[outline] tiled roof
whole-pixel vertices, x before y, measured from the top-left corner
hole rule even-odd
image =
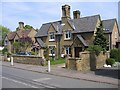
[[[37,42],[39,43],[40,47],[43,47],[41,48],[46,47],[45,43],[40,39],[42,38],[37,38]]]
[[[78,39],[82,42],[84,46],[88,46],[87,42],[83,39],[81,35],[77,35]]]
[[[85,32],[89,32],[94,31],[95,27],[96,29],[96,24],[99,17],[99,15],[96,15],[92,16],[85,17],[78,19],[74,19],[68,20],[68,22],[74,30],[74,32],[81,32],[79,33]],[[44,24],[43,24],[38,32],[35,37],[39,37],[46,36],[49,34],[47,33],[50,26],[53,25],[57,32],[55,33],[58,34],[62,34],[62,27],[64,26],[61,25],[61,21],[55,21],[57,22],[52,22]]]
[[[107,20],[102,20],[103,25],[105,33],[112,33],[112,32],[116,19],[109,19]]]
[[[22,36],[27,37],[31,30],[20,30],[16,32],[21,39]]]
[[[13,40],[16,34],[16,32],[11,32],[7,34],[8,40]]]

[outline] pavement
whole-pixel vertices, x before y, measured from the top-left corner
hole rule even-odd
[[[65,69],[65,65],[64,64],[56,65],[51,65],[51,72],[47,72],[47,68],[48,70],[47,66],[42,66],[32,65],[26,64],[14,63],[13,67],[12,65],[11,67],[10,62],[4,62],[3,60],[2,65],[5,66],[15,68],[26,70],[40,73],[49,74],[58,76],[71,78],[90,81],[96,82],[105,83],[116,85],[119,85],[119,82],[120,78],[118,77],[112,77],[116,75],[118,76],[118,72],[112,72],[118,70],[117,68],[111,68],[113,69],[106,68],[95,71],[80,72],[80,71]],[[109,74],[108,72],[109,70]],[[113,76],[110,76],[111,75]]]

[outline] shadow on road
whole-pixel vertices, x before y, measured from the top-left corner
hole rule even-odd
[[[96,75],[98,75],[110,77],[118,79],[120,79],[120,69],[112,69],[107,68],[103,69],[97,69],[95,72]]]

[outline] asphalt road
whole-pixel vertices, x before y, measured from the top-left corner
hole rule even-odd
[[[46,74],[40,73],[29,71],[19,69],[8,67],[2,66],[2,88],[118,88],[118,86],[116,85],[109,84],[96,82],[83,80],[74,79],[70,78],[57,76]]]

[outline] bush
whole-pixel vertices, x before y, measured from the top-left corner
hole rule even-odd
[[[115,63],[115,59],[111,58],[110,58],[106,60],[106,64],[108,65],[112,65],[111,66]]]
[[[8,49],[6,48],[5,47],[2,51],[3,56],[4,55],[8,53]]]
[[[110,58],[114,58],[116,62],[120,62],[120,48],[118,49],[112,49],[110,52]]]
[[[31,52],[31,55],[35,55],[35,52]]]
[[[96,55],[100,55],[99,54],[102,50],[102,48],[98,45],[91,45],[86,49],[91,52],[95,52]]]

